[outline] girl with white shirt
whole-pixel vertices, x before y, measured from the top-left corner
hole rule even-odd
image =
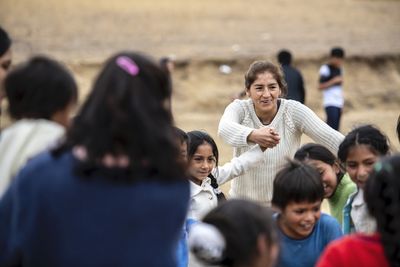
[[[347,135],[339,147],[338,157],[344,164],[347,172],[352,180],[357,186],[358,190],[350,195],[343,210],[343,215],[342,230],[346,235],[353,232],[372,233],[376,231],[376,222],[374,218],[369,215],[366,204],[364,200],[364,189],[366,181],[372,172],[374,164],[378,161],[380,157],[387,155],[389,152],[389,147],[387,137],[378,129],[371,125],[365,125],[354,129]]]
[[[188,169],[191,191],[191,201],[188,216],[188,218],[200,221],[205,214],[218,205],[218,201],[222,201],[226,198],[218,186],[241,174],[263,162],[263,150],[257,145],[241,156],[233,159],[229,162],[218,168],[218,159],[219,155],[217,145],[211,136],[205,132],[201,131],[191,131],[187,133],[189,138],[188,157]]]

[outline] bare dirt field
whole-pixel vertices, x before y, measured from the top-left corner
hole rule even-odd
[[[345,92],[346,102],[341,130],[344,134],[357,124],[374,123],[388,134],[395,150],[400,147],[395,135],[395,125],[400,112],[400,1],[392,0],[249,0],[216,1],[212,0],[150,0],[146,1],[130,0],[70,0],[66,1],[48,0],[0,0],[0,24],[9,30],[14,40],[15,61],[19,62],[34,54],[48,54],[66,63],[75,74],[81,89],[81,100],[86,96],[92,80],[104,59],[118,50],[139,50],[158,58],[165,55],[175,55],[177,62],[177,68],[173,75],[174,85],[173,109],[177,125],[185,130],[204,129],[215,137],[221,151],[221,163],[231,159],[231,148],[224,144],[217,136],[218,121],[225,107],[231,100],[231,96],[243,88],[243,74],[254,59],[266,59],[275,60],[275,53],[282,48],[288,48],[294,53],[296,66],[301,70],[305,78],[307,93],[306,103],[324,120],[324,113],[321,107],[321,93],[317,91],[318,70],[333,44],[343,46],[348,56],[345,65]],[[228,64],[232,69],[231,74],[221,74],[217,68],[222,64]],[[304,142],[311,141],[305,137]]]

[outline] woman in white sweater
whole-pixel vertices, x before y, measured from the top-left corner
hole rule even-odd
[[[334,130],[321,120],[311,109],[297,101],[281,99],[287,92],[287,87],[283,77],[281,69],[277,66],[267,61],[256,61],[250,67],[245,76],[245,85],[246,93],[249,99],[245,100],[236,100],[227,106],[219,124],[218,133],[223,140],[234,147],[234,156],[239,156],[256,144],[268,148],[264,153],[264,163],[240,176],[232,182],[230,193],[232,197],[248,198],[269,205],[272,197],[272,185],[276,174],[283,166],[287,158],[291,158],[300,146],[302,133],[306,134],[316,142],[323,145],[336,154],[339,145],[344,137],[341,133]]]

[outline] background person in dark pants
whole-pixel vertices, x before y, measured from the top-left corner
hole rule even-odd
[[[287,85],[288,89],[287,99],[292,99],[301,102],[303,105],[305,102],[305,92],[303,79],[302,75],[299,70],[291,66],[292,58],[292,54],[287,50],[280,50],[277,56],[278,60],[281,65]]]
[[[326,112],[327,118],[327,124],[336,130],[339,130],[340,124],[340,120],[344,103],[344,100],[342,90],[343,76],[342,69],[343,61],[345,54],[344,50],[339,47],[335,47],[331,49],[330,57],[328,63],[321,66],[319,73],[320,74],[319,85],[318,89],[323,90],[323,104]]]

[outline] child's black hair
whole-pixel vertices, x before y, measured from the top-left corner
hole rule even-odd
[[[216,168],[218,167],[219,155],[218,149],[216,144],[213,138],[207,133],[203,131],[199,131],[195,130],[197,131],[191,131],[187,133],[187,134],[189,138],[189,143],[188,156],[189,160],[192,158],[196,151],[199,146],[205,143],[205,142],[211,146],[213,154],[216,160]],[[211,173],[209,177],[211,180],[211,185],[214,189],[214,192],[217,196],[219,202],[222,201],[226,199],[224,194],[220,189],[216,179]]]
[[[376,219],[378,231],[380,234],[385,254],[389,262],[392,267],[400,267],[400,154],[385,158],[375,164],[374,169],[366,183],[364,197],[370,214]]]
[[[330,56],[333,57],[340,58],[344,58],[345,56],[345,52],[343,48],[341,47],[334,47],[331,49]]]
[[[338,168],[339,168],[339,172],[337,175],[337,183],[339,184],[344,175],[344,170],[342,166],[333,153],[330,151],[325,147],[319,144],[311,143],[304,145],[297,150],[294,156],[294,159],[300,161],[300,162],[304,162],[309,159],[314,160],[319,160],[327,164],[333,166],[331,165],[337,164]]]
[[[282,65],[290,65],[292,60],[292,56],[290,52],[291,51],[285,50],[280,50],[277,56],[278,60],[278,62]]]
[[[162,180],[174,180],[184,178],[184,167],[178,160],[179,152],[173,128],[173,120],[171,112],[165,107],[165,103],[170,99],[171,91],[167,73],[162,70],[156,62],[141,53],[133,52],[121,52],[109,58],[95,81],[93,88],[75,119],[72,126],[67,133],[66,143],[52,152],[57,156],[63,151],[78,146],[84,147],[87,151],[87,160],[81,162],[76,169],[77,174],[83,177],[98,177],[93,174],[101,172],[103,176],[115,181],[135,181],[144,177]],[[116,170],[104,167],[100,163],[106,154],[116,156],[126,156],[129,160],[129,165],[121,170]]]
[[[60,64],[54,60],[43,56],[35,56],[25,63],[18,66],[8,74],[4,82],[5,91],[9,104],[9,110],[11,117],[18,120],[23,118],[38,119],[46,119],[50,120],[55,113],[64,109],[70,104],[77,101],[78,95],[77,85],[72,75]]]
[[[0,56],[3,56],[4,53],[7,52],[10,47],[11,47],[12,41],[9,36],[7,32],[1,27],[0,28]]]
[[[298,203],[303,202],[307,202],[312,203],[321,200],[322,202],[324,195],[324,190],[322,180],[317,170],[311,166],[295,161],[290,160],[283,169],[277,173],[273,183],[273,189],[272,204],[282,210],[284,210],[289,203],[294,202]]]
[[[257,243],[261,234],[265,236],[268,248],[270,248],[278,242],[278,238],[275,223],[272,217],[272,211],[268,208],[247,200],[237,200],[228,200],[212,210],[204,217],[203,222],[213,225],[219,230],[224,237],[226,245],[223,254],[222,266],[243,266],[252,263],[253,259],[257,256]]]
[[[389,146],[387,137],[377,128],[371,125],[366,125],[355,128],[347,134],[342,142],[339,146],[338,157],[342,163],[346,162],[350,149],[355,146],[362,145],[367,145],[371,150],[375,154],[381,156],[385,155],[389,153]]]
[[[185,141],[188,145],[188,138],[189,138],[186,132],[179,128],[175,126],[172,128],[174,129],[174,133],[177,138],[182,145]]]

